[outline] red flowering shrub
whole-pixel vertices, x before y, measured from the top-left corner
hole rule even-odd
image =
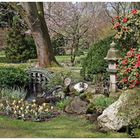
[[[140,86],[140,50],[136,49],[132,48],[134,49],[131,48],[127,53],[125,57],[123,59],[119,60],[119,63],[117,68],[118,70],[118,75],[117,73],[118,82],[119,80],[121,84],[125,87],[129,88],[133,88],[137,86]]]
[[[123,23],[126,23],[128,20],[125,16],[122,20]]]
[[[118,80],[124,87],[129,88],[133,88],[137,86],[140,86],[140,49],[138,52],[138,43],[140,36],[140,11],[135,9],[133,9],[129,14],[124,17],[122,16],[117,16],[112,19],[113,24],[113,29],[114,29],[116,33],[114,37],[114,40],[117,44],[117,49],[119,49],[123,59],[119,60],[118,65],[118,72],[117,76]]]
[[[114,37],[114,40],[117,44],[118,49],[122,51],[121,52],[123,57],[129,49],[132,48],[136,48],[138,43],[138,39],[140,36],[140,11],[135,9],[133,10],[127,15],[125,17],[121,16],[117,16],[112,19],[112,21],[114,25],[113,24],[113,29],[114,29],[116,33]]]
[[[134,9],[130,12],[133,14],[137,14],[137,10],[135,9]]]

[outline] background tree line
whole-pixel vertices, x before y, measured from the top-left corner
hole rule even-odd
[[[0,20],[0,28],[12,28],[14,20],[13,16],[18,16],[20,24],[24,25],[25,29],[23,32],[27,33],[27,29],[29,34],[31,34],[35,43],[38,60],[38,65],[42,67],[50,66],[54,63],[58,65],[58,63],[53,55],[59,55],[64,53],[64,48],[69,48],[71,57],[71,62],[74,66],[75,61],[75,57],[76,57],[79,51],[88,49],[92,44],[108,36],[113,35],[113,30],[111,30],[112,21],[112,17],[127,14],[129,10],[135,8],[139,9],[140,5],[138,2],[134,3],[128,2],[100,2],[96,3],[92,2],[79,3],[63,2],[59,3],[53,2],[43,3],[35,2],[28,3],[0,3],[0,13],[1,11]]]

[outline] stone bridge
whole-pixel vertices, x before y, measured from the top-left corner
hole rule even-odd
[[[44,92],[44,88],[43,88],[46,84],[53,76],[53,74],[45,69],[33,68],[32,68],[27,71],[27,72],[29,76],[30,80],[29,84],[27,88],[27,94],[25,99],[29,101],[31,101],[37,97],[43,96]]]
[[[33,83],[37,83],[40,84],[45,83],[51,79],[53,75],[51,75],[53,74],[45,69],[41,69],[33,68],[31,69],[30,69],[26,72],[29,74],[30,78]]]

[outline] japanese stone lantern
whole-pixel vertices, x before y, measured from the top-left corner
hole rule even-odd
[[[111,48],[109,49],[107,55],[104,59],[108,61],[108,66],[107,71],[109,72],[110,76],[110,90],[109,88],[110,92],[116,92],[117,89],[116,84],[117,80],[116,82],[116,75],[117,71],[116,64],[117,60],[119,60],[121,58],[117,49],[115,49],[115,45],[116,45],[113,41],[110,45]]]

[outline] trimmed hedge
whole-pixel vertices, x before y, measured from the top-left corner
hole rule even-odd
[[[24,68],[14,67],[0,67],[0,88],[4,88],[8,87],[6,88],[13,87],[23,87],[27,85],[28,83],[29,77],[28,79],[28,74],[27,74],[25,69]]]

